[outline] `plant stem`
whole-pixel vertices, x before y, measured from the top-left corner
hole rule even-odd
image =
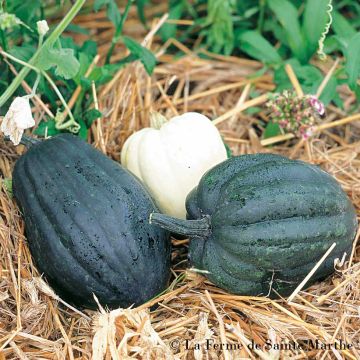
[[[32,65],[20,59],[19,59],[12,55],[4,51],[0,51],[1,55],[2,55],[7,58],[15,62],[20,64],[25,67],[29,68],[29,70],[32,70],[36,72],[39,72],[39,69]]]
[[[127,4],[118,27],[117,28],[115,32],[115,35],[113,36],[111,46],[106,56],[105,64],[106,63],[107,65],[110,61],[110,59],[114,50],[115,46],[119,39],[122,32],[123,27],[126,19],[128,15],[130,8],[134,0],[128,0]]]
[[[75,4],[72,7],[63,19],[49,36],[42,46],[34,53],[33,57],[29,60],[28,65],[34,66],[40,55],[45,46],[50,46],[56,41],[73,19],[80,10],[86,0],[76,0]],[[4,105],[7,100],[11,97],[16,90],[21,84],[21,83],[29,73],[31,68],[27,66],[22,68],[22,69],[14,79],[10,85],[6,90],[0,97],[0,107]]]
[[[86,0],[77,0],[75,3],[63,19],[49,36],[45,42],[44,45],[52,44],[57,40],[80,10]]]
[[[51,86],[59,98],[63,106],[66,110],[70,118],[70,120],[65,123],[59,122],[61,123],[56,123],[56,129],[66,129],[71,126],[74,127],[69,131],[76,132],[80,129],[80,125],[76,122],[70,108],[68,106],[60,91],[54,82],[51,78],[45,71],[41,71],[36,67],[25,62],[3,51],[2,50],[1,54],[14,61],[22,65],[26,68],[30,69],[36,72],[38,75],[36,79],[31,93],[28,97],[34,97],[36,89],[40,80],[40,74],[44,76]]]
[[[32,93],[27,96],[31,97],[35,96],[35,93],[40,81],[40,75],[43,75],[55,92],[64,107],[69,115],[70,120],[65,123],[56,123],[56,128],[60,130],[61,129],[66,129],[71,126],[74,127],[69,131],[74,132],[78,132],[81,126],[76,122],[74,117],[68,105],[62,95],[59,89],[49,75],[45,71],[41,71],[36,67],[27,63],[27,62],[21,60],[3,51],[1,53],[8,58],[13,61],[18,63],[31,70],[35,71],[38,75],[35,81],[33,88],[31,92]]]
[[[74,128],[69,130],[72,132],[76,132],[80,129],[80,125],[76,122],[74,118],[70,108],[68,106],[60,91],[54,82],[51,78],[45,71],[41,71],[41,73],[46,79],[52,87],[55,92],[59,98],[62,104],[66,110],[70,118],[70,120],[64,123],[60,122],[55,125],[57,129],[66,129],[72,126]]]
[[[22,137],[20,141],[21,144],[24,145],[28,148],[30,148],[32,145],[37,144],[41,142],[41,140],[37,139],[31,137],[26,135],[22,135]],[[6,141],[10,141],[10,137],[8,136],[4,136],[4,140]]]
[[[157,112],[153,111],[154,112],[150,112],[150,127],[154,129],[158,129],[159,130],[167,121],[166,117],[161,114]]]
[[[263,28],[264,20],[265,10],[266,4],[266,0],[260,0],[260,5],[259,3],[260,9],[259,18],[257,26],[257,30],[261,33]]]
[[[38,73],[35,81],[30,94],[29,95],[28,94],[29,98],[33,98],[36,94],[36,91],[39,84],[41,78],[41,74],[39,73]]]
[[[4,35],[4,30],[0,29],[0,33],[2,46],[3,47],[6,52],[8,48],[8,46],[5,34]]]
[[[197,237],[204,238],[209,236],[211,233],[210,217],[206,216],[197,220],[187,220],[175,218],[170,216],[158,213],[151,213],[149,223],[159,226],[171,232],[176,234],[183,235],[191,237]]]

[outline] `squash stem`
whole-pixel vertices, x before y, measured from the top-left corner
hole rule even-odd
[[[159,130],[167,121],[166,117],[159,113],[160,112],[152,111],[154,112],[150,112],[150,126],[151,128]]]
[[[175,218],[170,216],[158,213],[152,213],[150,216],[149,223],[159,226],[171,232],[176,234],[183,235],[191,237],[199,237],[203,238],[208,237],[211,233],[211,229],[210,220],[209,216],[206,216],[201,219],[195,220],[187,220]]]
[[[29,136],[23,135],[20,141],[20,143],[28,148],[29,148],[33,145],[37,144],[42,141]],[[6,141],[10,141],[10,137],[9,136],[5,136],[4,139]]]

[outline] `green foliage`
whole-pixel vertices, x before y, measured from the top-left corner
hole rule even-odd
[[[13,197],[12,180],[11,178],[4,178],[3,180],[3,184],[6,191],[9,197]]]
[[[133,1],[129,0],[122,15],[116,0],[95,0],[93,4],[94,12],[106,7],[107,18],[114,24],[115,30],[112,46],[107,57],[109,61],[113,50],[118,41],[123,41],[131,53],[116,63],[94,66],[89,76],[84,77],[98,52],[96,42],[89,40],[80,45],[75,43],[71,36],[57,36],[50,42],[44,43],[40,52],[33,65],[38,69],[47,73],[56,85],[63,98],[68,102],[77,87],[81,85],[81,91],[72,110],[73,117],[81,126],[79,133],[80,137],[86,138],[88,130],[94,120],[102,117],[101,113],[93,108],[91,86],[93,81],[97,87],[104,84],[112,79],[115,72],[130,62],[140,60],[149,74],[151,74],[156,64],[156,59],[151,52],[130,38],[122,36],[122,29]],[[27,62],[32,58],[38,47],[38,36],[36,22],[45,18],[47,14],[57,14],[61,6],[71,4],[58,1],[51,5],[47,2],[36,0],[29,2],[15,0],[6,3],[4,9],[0,7],[0,46],[17,59]],[[49,104],[53,113],[60,109],[59,114],[63,112],[63,108],[58,109],[59,103],[59,97],[47,80],[41,79],[37,91],[45,102]],[[51,136],[67,130],[57,130],[55,120],[43,118],[35,132],[39,136]],[[14,76],[6,62],[0,62],[0,73],[2,74],[0,82],[0,94],[5,93]],[[67,28],[67,32],[74,33],[90,34],[88,30],[71,23]],[[26,77],[27,82],[32,85],[35,81],[36,73],[32,70]],[[9,105],[9,101],[1,107],[3,115]],[[147,1],[137,1],[142,7],[142,15],[144,16],[143,8]],[[23,95],[23,91],[20,86],[14,95]],[[13,63],[17,71],[21,70],[21,65]],[[46,39],[51,33],[46,35]]]
[[[59,133],[60,131],[56,129],[56,124],[54,120],[52,119],[50,119],[46,121],[41,121],[36,129],[35,128],[34,134],[42,137],[49,136],[53,136]]]
[[[306,40],[307,56],[309,58],[315,53],[318,47],[318,42],[328,20],[327,10],[328,8],[328,0],[307,0],[306,5],[304,11],[303,28],[303,32],[305,40]],[[316,16],[313,15],[316,14]]]
[[[227,158],[229,158],[233,156],[232,153],[231,149],[228,145],[224,140],[225,139],[222,139],[224,144],[224,146],[226,150]]]
[[[113,37],[111,46],[106,57],[106,63],[109,64],[116,43],[121,39],[130,51],[132,56],[122,59],[118,65],[122,65],[135,60],[140,60],[144,66],[145,69],[150,76],[156,64],[156,58],[150,51],[142,46],[134,40],[128,37],[122,35],[122,31],[124,23],[128,15],[128,13],[133,2],[133,0],[128,0],[123,14],[121,15],[115,0],[96,0],[94,3],[94,10],[97,11],[105,5],[107,8],[107,16],[114,25],[115,29],[115,33]],[[144,16],[144,7],[147,1],[140,1],[137,5],[143,23],[146,23]]]
[[[78,72],[80,67],[80,63],[74,55],[74,50],[69,48],[61,48],[49,47],[45,46],[37,62],[37,66],[42,70],[46,71],[55,66],[55,75],[62,77],[66,79],[70,79],[74,77]]]
[[[254,58],[262,61],[265,63],[271,63],[273,64],[280,63],[282,60],[279,54],[273,45],[257,31],[245,31],[238,36],[238,42],[239,40],[241,50],[248,54]]]
[[[185,2],[168,0],[170,18],[192,19],[195,23],[191,26],[167,25],[166,31],[160,31],[164,41],[173,36],[190,47],[195,43],[199,48],[204,47],[211,51],[219,53],[250,57],[274,68],[277,90],[283,90],[292,87],[284,70],[284,64],[288,62],[295,66],[295,71],[305,92],[314,94],[324,77],[320,70],[310,64],[310,60],[317,55],[320,40],[327,25],[331,20],[329,16],[329,0],[257,0],[196,0],[185,6]],[[340,70],[330,80],[322,94],[321,99],[325,104],[333,101],[338,106],[343,106],[336,89],[338,85],[346,83],[356,94],[360,94],[360,89],[357,83],[359,76],[359,45],[360,17],[360,4],[352,0],[334,1],[332,13],[332,22],[329,33],[325,36],[324,47],[325,54],[336,57],[343,55],[345,60],[340,63]]]
[[[140,60],[144,66],[144,67],[149,75],[153,72],[153,70],[156,64],[156,59],[152,52],[138,43],[134,40],[128,37],[123,36],[123,38],[126,46],[129,50],[134,56],[135,58]]]
[[[26,24],[30,25],[31,24],[35,24],[36,21],[39,20],[39,14],[44,6],[44,2],[40,0],[22,1],[24,0],[13,0],[11,1],[6,1],[6,9],[9,13],[13,13]]]
[[[172,37],[175,37],[177,28],[176,24],[172,24],[166,23],[161,28],[159,32],[160,35],[163,41],[165,41]],[[169,19],[177,20],[181,17],[185,8],[184,0],[179,2],[177,2],[174,6],[170,7],[169,14]]]
[[[346,59],[345,70],[348,76],[349,81],[348,82],[350,88],[355,91],[357,86],[359,86],[357,83],[359,79],[360,75],[360,32],[352,36],[346,49],[344,53]]]
[[[233,24],[231,14],[231,4],[230,0],[208,0],[207,17],[203,26],[206,28],[207,36],[207,43],[213,52],[219,52],[223,50],[224,54],[230,54],[234,47],[234,41]]]
[[[299,22],[298,17],[298,11],[294,5],[290,2],[286,0],[268,0],[269,8],[275,13],[276,17],[282,26],[285,31],[285,35],[290,48],[294,55],[302,62],[306,62],[307,58],[305,42],[301,31]]]
[[[269,122],[266,127],[264,132],[263,137],[264,139],[273,137],[278,135],[282,132],[281,131],[280,127],[278,123]]]
[[[107,16],[112,23],[113,23],[116,28],[121,24],[121,14],[115,0],[95,0],[94,5],[94,11],[99,11],[102,7],[106,6],[107,12]]]
[[[349,21],[342,15],[337,11],[334,11],[333,16],[332,28],[336,35],[348,40],[353,36],[355,35],[356,31]]]
[[[136,0],[136,4],[139,18],[144,25],[146,26],[147,22],[146,21],[145,11],[145,7],[149,2],[149,0]]]
[[[194,21],[192,25],[178,25],[174,23],[165,23],[157,33],[164,42],[170,38],[175,38],[196,51],[202,48],[218,53],[252,58],[266,64],[256,76],[270,67],[274,70],[274,79],[277,86],[276,92],[292,87],[284,69],[286,62],[291,64],[306,94],[314,94],[325,75],[315,66],[310,64],[310,60],[317,56],[318,42],[329,20],[328,9],[328,0],[195,0],[190,2],[185,0],[168,0],[169,19],[185,19]],[[131,6],[136,6],[139,18],[147,29],[151,19],[146,17],[146,9],[152,7],[152,0],[132,0],[121,2],[125,7],[124,11],[120,12],[117,0],[95,0],[88,9],[96,11],[105,8],[107,16],[114,26],[114,34],[105,65],[95,66],[89,76],[84,76],[97,53],[97,44],[90,40],[81,45],[75,44],[72,38],[63,36],[43,50],[36,64],[40,69],[46,71],[57,85],[65,100],[69,100],[78,85],[82,86],[82,90],[72,111],[76,120],[83,125],[79,135],[85,138],[93,120],[102,116],[92,109],[91,85],[93,81],[99,86],[111,80],[115,72],[129,63],[140,60],[148,74],[152,73],[156,65],[156,58],[149,50],[136,41],[123,35],[124,24]],[[333,1],[332,24],[324,43],[324,52],[333,57],[343,56],[339,68],[331,78],[320,97],[325,104],[332,102],[342,108],[342,102],[336,90],[338,85],[347,84],[360,101],[360,90],[358,82],[360,71],[360,4],[352,0]],[[50,14],[57,14],[61,6],[70,2],[56,1],[50,6],[48,2],[37,0],[32,1],[14,0],[6,2],[4,8],[0,8],[0,46],[13,56],[24,61],[29,61],[37,49],[38,41],[36,22]],[[58,96],[46,80],[40,79],[38,91],[54,113],[58,106]],[[0,94],[5,92],[14,76],[6,62],[0,62]],[[109,63],[115,46],[121,41],[131,53],[113,64]],[[53,120],[46,119],[39,126],[35,133],[53,135],[58,133]],[[67,28],[67,33],[80,33],[89,35],[89,31],[71,23]],[[264,135],[271,136],[280,131],[269,123]],[[30,85],[34,83],[36,74],[32,72],[25,78]],[[14,95],[23,95],[23,91],[20,87]],[[1,107],[2,113],[7,109],[8,103]],[[17,71],[21,71],[21,66],[14,64]],[[181,52],[174,47],[169,50]],[[154,14],[158,18],[162,13]],[[254,108],[247,111],[258,111]]]
[[[84,120],[86,123],[88,128],[89,127],[90,127],[94,121],[102,116],[102,114],[99,110],[95,109],[90,109],[86,111],[84,115]]]
[[[0,12],[0,28],[1,30],[5,30],[13,28],[18,26],[23,23],[22,22],[22,21],[13,14],[6,13],[2,12]]]

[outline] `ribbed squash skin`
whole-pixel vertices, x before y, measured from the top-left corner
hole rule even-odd
[[[97,296],[101,304],[111,307],[127,307],[132,304],[138,305],[155,296],[167,286],[170,272],[170,245],[168,232],[148,224],[149,214],[156,208],[151,198],[140,182],[126,170],[77,137],[64,133],[31,147],[16,163],[13,174],[13,192],[25,219],[27,237],[32,256],[40,272],[44,274],[49,283],[61,297],[74,304],[91,308],[95,305],[92,293]]]
[[[344,252],[350,254],[357,226],[356,216],[353,205],[334,178],[316,166],[271,154],[258,154],[234,157],[213,168],[204,175],[197,188],[190,193],[187,200],[188,219],[200,219],[206,215],[210,216],[211,234],[208,238],[191,238],[189,253],[193,267],[209,271],[206,276],[217,285],[233,293],[248,295],[268,295],[276,297],[274,290],[281,295],[287,295],[293,291],[335,241],[337,245],[306,286],[334,272],[334,258],[342,258]]]

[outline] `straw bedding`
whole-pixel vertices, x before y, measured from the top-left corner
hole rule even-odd
[[[14,163],[23,150],[1,141],[0,146],[1,193],[0,198],[0,359],[206,359],[308,359],[360,359],[360,246],[356,247],[358,232],[352,253],[346,262],[338,261],[334,275],[324,281],[297,293],[291,301],[231,295],[216,287],[199,274],[186,268],[187,240],[173,240],[173,274],[171,286],[158,300],[160,305],[150,312],[150,308],[156,300],[134,309],[118,309],[110,312],[99,305],[99,311],[95,312],[70,308],[62,303],[41,278],[31,259],[20,213],[9,192],[8,181]],[[93,88],[94,106],[99,107],[105,116],[94,124],[89,135],[89,142],[117,161],[125,138],[135,131],[149,125],[149,111],[158,111],[168,117],[187,111],[199,111],[213,119],[235,155],[260,152],[274,152],[319,165],[337,178],[359,211],[360,199],[360,137],[359,114],[348,116],[348,111],[355,106],[355,97],[345,88],[340,88],[340,96],[345,99],[345,111],[331,106],[327,108],[327,115],[312,138],[306,141],[287,135],[261,141],[261,134],[268,119],[268,110],[265,105],[267,92],[274,90],[271,71],[257,78],[246,79],[261,67],[260,63],[244,59],[207,54],[207,60],[176,43],[186,55],[180,59],[166,53],[166,47],[153,42],[153,33],[164,19],[154,23],[153,29],[143,42],[154,51],[160,62],[151,78],[146,75],[141,64],[134,63],[119,71],[110,83],[99,89]],[[45,112],[41,104],[35,103],[34,110],[39,121]],[[319,64],[325,74],[331,71],[332,61]],[[245,110],[252,106],[258,106],[262,110],[255,116]],[[299,91],[297,80],[289,68],[288,73],[295,89]],[[106,30],[98,33],[105,45],[110,35]],[[76,21],[86,24],[91,19],[82,14]],[[353,345],[344,351],[340,350],[340,341]],[[96,20],[101,21],[100,13]]]

